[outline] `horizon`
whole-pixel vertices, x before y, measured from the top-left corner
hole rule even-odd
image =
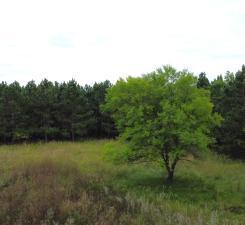
[[[118,80],[121,79],[126,79],[129,77],[141,77],[150,73],[154,71],[150,71],[150,72],[145,73],[138,76],[130,76],[132,75],[121,77],[123,76],[121,76],[117,78],[119,79],[112,81],[108,79],[96,81],[92,81],[89,83],[82,83],[72,77],[72,78],[65,80],[51,80],[47,77],[44,76],[41,80],[34,80],[34,79],[27,81],[23,83],[23,82],[17,80],[9,81],[0,80],[0,83],[6,82],[8,85],[14,83],[14,82],[18,82],[20,85],[21,86],[26,86],[28,82],[32,82],[32,81],[37,85],[39,85],[45,79],[54,84],[56,82],[60,83],[58,84],[66,83],[73,80],[79,84],[80,86],[84,86],[87,85],[92,86],[97,83],[97,84],[100,83],[107,81],[108,81],[112,84],[115,85]],[[216,76],[211,79],[209,77],[204,71],[197,74],[195,74],[192,72],[188,70],[187,71],[188,72],[189,72],[193,74],[194,76],[198,78],[199,75],[204,72],[209,81],[210,82],[211,82],[219,76],[221,76],[224,78],[226,74],[220,74]],[[227,70],[226,73],[229,72],[234,74],[235,76],[236,72],[241,71],[242,66],[244,66],[245,64],[244,64],[236,71],[231,71]],[[154,70],[155,71],[160,68],[163,68],[164,64],[162,67],[159,67]],[[179,71],[186,71],[186,70],[187,69],[183,69]],[[167,66],[171,66],[172,65],[165,65]]]

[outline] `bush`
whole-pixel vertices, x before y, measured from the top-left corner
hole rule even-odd
[[[119,141],[115,142],[116,141],[112,141],[105,144],[104,149],[104,156],[105,160],[107,160],[113,162],[120,163],[127,162],[130,160],[132,153],[129,147],[125,144],[123,144]]]

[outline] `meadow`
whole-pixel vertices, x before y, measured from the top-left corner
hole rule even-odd
[[[224,224],[245,224],[245,162],[234,161],[209,153],[205,154],[200,158],[192,158],[188,161],[182,161],[177,165],[174,183],[165,182],[166,172],[162,167],[155,163],[124,163],[119,161],[113,161],[107,157],[106,150],[119,151],[124,148],[123,144],[113,140],[96,140],[81,142],[57,142],[11,145],[0,145],[0,225],[25,225],[32,224],[53,225],[64,224],[68,225],[77,224],[96,224],[100,225],[131,224],[156,224],[176,225],[207,224],[211,225]]]

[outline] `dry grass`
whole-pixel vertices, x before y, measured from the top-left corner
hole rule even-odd
[[[98,178],[90,176],[90,177],[82,175],[78,169],[74,166],[70,166],[47,159],[39,162],[32,162],[11,172],[9,179],[5,179],[5,184],[1,186],[0,193],[0,224],[4,225],[21,224],[25,225],[30,224],[107,224],[121,224],[121,221],[127,220],[128,224],[131,219],[129,207],[123,199],[110,192],[110,195],[108,195],[109,190],[102,189],[101,182]]]

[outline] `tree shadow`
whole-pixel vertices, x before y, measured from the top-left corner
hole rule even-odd
[[[209,202],[214,200],[214,203],[217,199],[217,191],[214,185],[207,182],[203,179],[199,177],[193,175],[191,176],[177,176],[173,182],[163,181],[163,184],[167,193],[172,193],[175,198],[184,202],[189,202],[187,203],[193,202],[202,204],[206,204],[208,200]]]
[[[124,174],[124,178],[126,181],[126,186],[130,189],[134,189],[138,191],[142,191],[149,190],[156,194],[165,194],[169,198],[175,200],[180,200],[181,202],[196,203],[201,203],[199,204],[204,205],[209,201],[215,202],[217,199],[217,191],[214,185],[209,183],[203,179],[193,174],[178,176],[176,176],[172,182],[167,181],[163,174],[158,173],[154,174],[150,173],[148,174]]]

